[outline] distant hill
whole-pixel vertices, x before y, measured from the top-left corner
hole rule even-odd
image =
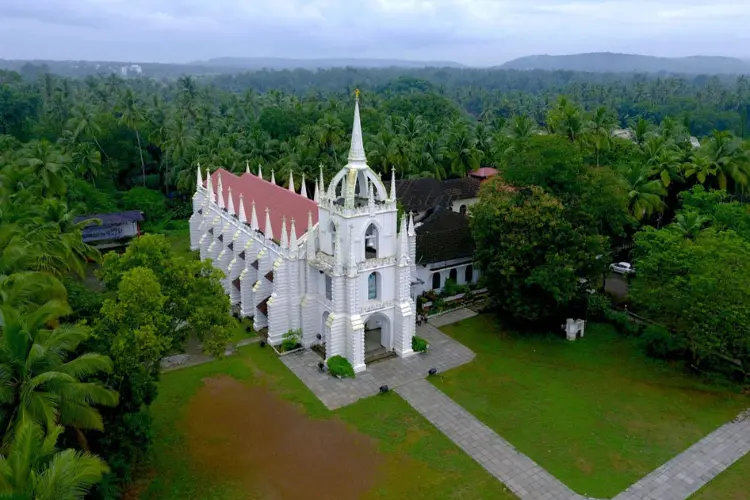
[[[298,59],[274,58],[247,58],[221,57],[209,59],[205,61],[196,61],[189,64],[193,65],[214,68],[250,70],[268,69],[272,70],[295,69],[306,69],[311,70],[346,67],[369,68],[387,68],[391,67],[406,68],[445,67],[458,68],[465,67],[458,63],[450,61],[416,61],[392,59],[364,59],[344,58]]]
[[[710,56],[696,56],[677,58],[670,58],[628,54],[610,53],[586,53],[584,54],[562,55],[557,56],[543,55],[526,56],[507,62],[499,67],[503,69],[528,70],[566,70],[592,72],[602,72],[621,73],[628,72],[651,73],[710,74],[750,74],[750,61],[730,57]]]

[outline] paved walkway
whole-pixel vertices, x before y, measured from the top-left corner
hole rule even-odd
[[[739,459],[750,451],[750,413],[744,412],[738,418],[716,430],[682,453],[654,471],[617,496],[614,500],[683,500],[687,498]]]
[[[215,358],[209,355],[192,353],[192,354],[185,353],[162,358],[160,362],[162,373],[203,364],[213,361]],[[244,339],[238,342],[233,346],[229,346],[225,352],[225,356],[230,356],[236,353],[237,348],[254,343],[260,342],[261,337],[253,337],[248,339]]]
[[[419,380],[397,388],[396,392],[435,426],[496,478],[502,482],[521,499],[538,500],[578,500],[586,498],[575,493],[526,456],[518,452],[515,448],[426,380]]]
[[[430,345],[429,352],[416,354],[406,358],[392,358],[371,364],[364,372],[357,374],[356,378],[339,380],[326,372],[319,372],[318,364],[323,359],[310,349],[280,357],[281,361],[324,403],[327,408],[333,410],[353,403],[360,399],[377,394],[381,386],[386,385],[391,389],[426,377],[432,367],[441,372],[460,366],[472,360],[476,356],[471,350],[441,332],[429,323],[417,328],[417,335],[425,338]]]
[[[476,312],[467,308],[461,308],[456,310],[455,310],[429,318],[428,322],[434,326],[439,328],[445,325],[457,322],[477,315]]]

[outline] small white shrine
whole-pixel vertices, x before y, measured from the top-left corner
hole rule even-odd
[[[413,221],[402,216],[399,232],[394,175],[388,190],[380,177],[368,167],[364,148],[358,98],[355,103],[351,145],[347,164],[326,187],[322,171],[315,183],[313,200],[308,197],[304,177],[298,193],[291,171],[287,188],[277,185],[273,172],[269,181],[264,179],[260,167],[256,176],[248,170],[240,176],[222,169],[206,175],[205,184],[199,167],[190,226],[191,249],[200,251],[201,260],[211,259],[214,266],[225,273],[224,288],[242,316],[252,317],[255,330],[267,328],[268,342],[278,346],[288,331],[301,331],[301,342],[306,347],[324,343],[326,359],[339,354],[348,359],[357,373],[365,370],[366,352],[391,351],[403,357],[413,354],[412,343],[415,327],[415,305],[410,288],[416,277],[415,259],[416,241]]]

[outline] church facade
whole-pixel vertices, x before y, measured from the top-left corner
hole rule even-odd
[[[415,329],[416,309],[411,288],[416,279],[416,237],[413,220],[404,216],[398,221],[395,177],[391,178],[390,189],[368,166],[364,149],[358,99],[355,104],[352,138],[347,163],[326,186],[322,171],[316,181],[313,198],[308,197],[304,180],[298,193],[291,172],[287,189],[277,185],[274,178],[264,180],[260,167],[256,176],[248,170],[240,176],[222,169],[206,174],[205,183],[199,167],[190,226],[191,249],[199,251],[202,260],[208,259],[225,274],[223,285],[233,304],[243,317],[252,317],[255,330],[267,329],[268,342],[278,346],[289,331],[299,332],[303,347],[324,344],[326,359],[339,354],[348,359],[357,373],[365,370],[366,352],[387,351],[405,357],[413,354],[412,341]]]

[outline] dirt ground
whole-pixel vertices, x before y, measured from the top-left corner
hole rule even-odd
[[[356,499],[375,486],[381,459],[371,439],[348,428],[338,420],[311,420],[290,403],[278,398],[263,388],[246,385],[230,377],[218,377],[204,380],[204,385],[190,402],[185,433],[192,459],[198,470],[229,479],[245,487],[249,498],[268,500],[291,500],[317,498]]]

